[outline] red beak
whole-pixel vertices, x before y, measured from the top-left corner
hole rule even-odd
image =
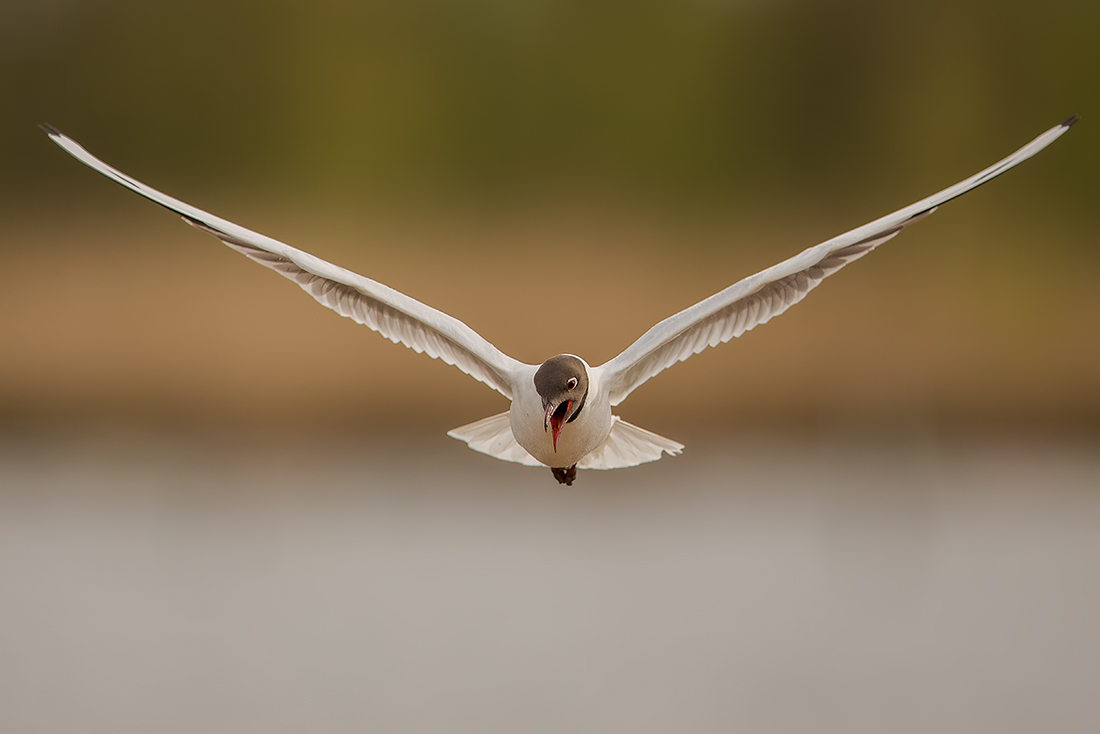
[[[572,404],[572,400],[567,400],[557,406],[551,404],[547,406],[544,426],[549,425],[552,431],[552,437],[554,450],[556,453],[556,444],[558,436],[564,424],[566,415],[568,414]]]

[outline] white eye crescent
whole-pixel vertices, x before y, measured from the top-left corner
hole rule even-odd
[[[568,390],[572,390],[576,388],[578,381],[576,377],[571,377],[566,384]]]

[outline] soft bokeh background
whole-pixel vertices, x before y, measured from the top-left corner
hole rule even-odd
[[[1096,288],[1100,7],[1094,2],[813,3],[802,0],[691,0],[687,2],[165,2],[44,0],[0,5],[0,517],[0,729],[15,731],[564,731],[976,731],[1095,730],[1100,651],[1100,289]],[[445,437],[445,430],[505,409],[503,399],[455,370],[401,348],[317,306],[299,290],[71,160],[34,127],[48,121],[121,169],[180,198],[370,276],[461,318],[509,354],[532,363],[566,350],[600,364],[658,320],[744,276],[972,174],[1075,112],[1083,121],[1040,156],[948,207],[830,280],[779,320],[654,378],[621,409],[626,419],[689,444],[683,457],[636,469],[585,475],[567,491],[542,472],[492,461]]]

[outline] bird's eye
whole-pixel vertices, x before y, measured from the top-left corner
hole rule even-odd
[[[568,390],[572,390],[576,388],[578,381],[576,377],[572,377],[567,381],[566,385]]]

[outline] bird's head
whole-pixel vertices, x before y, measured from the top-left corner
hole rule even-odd
[[[545,413],[544,430],[551,430],[555,452],[558,437],[564,425],[575,419],[580,413],[588,393],[589,379],[587,369],[583,361],[573,355],[558,355],[545,361],[539,368],[534,377],[534,385],[541,398]]]

